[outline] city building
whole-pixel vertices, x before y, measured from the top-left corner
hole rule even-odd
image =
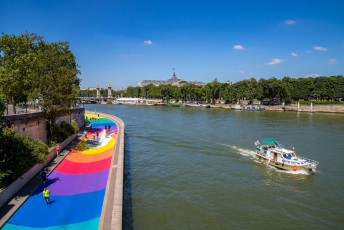
[[[140,87],[143,87],[147,85],[152,84],[156,86],[162,85],[166,85],[168,84],[172,85],[181,86],[189,83],[194,84],[198,86],[204,86],[205,84],[205,83],[198,81],[188,81],[181,79],[178,78],[175,73],[174,73],[172,77],[170,79],[166,80],[144,80],[138,83],[139,88]]]

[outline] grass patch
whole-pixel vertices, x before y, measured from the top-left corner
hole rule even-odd
[[[91,148],[89,147],[88,147],[86,143],[88,141],[84,140],[81,140],[78,144],[75,149],[78,151],[83,151],[89,149]]]

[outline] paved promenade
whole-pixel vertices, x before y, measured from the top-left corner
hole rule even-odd
[[[80,135],[68,146],[63,150],[62,155],[55,158],[47,167],[49,171],[48,180],[44,186],[38,174],[25,186],[16,194],[14,198],[1,208],[0,213],[2,229],[35,229],[39,228],[50,229],[122,229],[122,223],[123,169],[124,153],[124,124],[120,119],[106,114],[95,114],[91,112],[85,112],[90,121],[92,126],[86,137],[90,139],[98,135],[100,142],[97,146],[81,150],[75,147],[81,143],[85,144],[86,138],[84,135]],[[51,200],[50,204],[46,204],[42,196],[43,187],[47,187],[51,192]]]

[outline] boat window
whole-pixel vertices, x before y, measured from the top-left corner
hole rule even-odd
[[[289,161],[292,157],[291,154],[283,154],[284,158],[288,159]]]

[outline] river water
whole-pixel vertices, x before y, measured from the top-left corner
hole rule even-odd
[[[198,229],[344,229],[344,114],[326,114],[261,111],[235,111],[227,109],[183,108],[148,106],[104,105],[84,105],[87,110],[103,112],[117,116],[125,122],[125,173],[123,225],[124,229]],[[275,169],[253,160],[252,155],[255,149],[254,141],[267,137],[277,138],[285,147],[295,147],[297,153],[301,156],[319,161],[318,170],[314,176],[296,172],[289,173]]]

